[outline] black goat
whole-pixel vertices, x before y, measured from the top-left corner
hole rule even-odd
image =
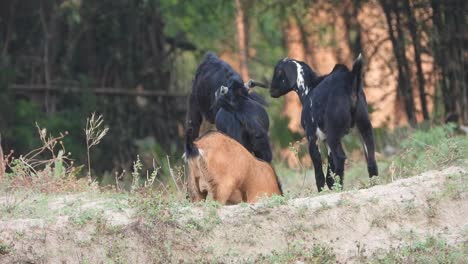
[[[272,159],[272,154],[270,144],[268,137],[269,120],[268,115],[263,106],[258,102],[248,97],[243,87],[234,86],[231,90],[224,86],[216,94],[217,104],[221,107],[216,116],[215,124],[218,130],[228,135],[246,147],[246,149],[260,159],[270,163]]]
[[[301,123],[306,132],[309,143],[309,153],[314,165],[317,188],[320,192],[326,183],[330,190],[334,184],[332,172],[340,177],[340,183],[343,184],[344,164],[346,157],[340,141],[356,123],[358,129],[363,139],[365,154],[368,166],[368,172],[370,177],[379,175],[374,154],[374,144],[372,126],[368,115],[366,98],[362,88],[362,59],[360,55],[354,63],[351,71],[344,65],[338,63],[328,75],[318,76],[306,63],[286,58],[276,64],[270,89],[270,96],[277,98],[293,90],[298,93],[303,107],[301,117]],[[326,142],[328,150],[328,166],[326,180],[323,173],[321,157],[318,146],[318,139]]]
[[[257,146],[265,145],[261,142],[257,142],[255,137],[250,136],[256,134],[251,130],[260,127],[265,131],[268,131],[269,121],[265,111],[262,106],[266,104],[265,99],[259,95],[254,93],[249,93],[249,88],[262,85],[253,81],[244,84],[240,75],[232,69],[230,65],[218,58],[215,54],[208,52],[197,69],[188,103],[186,134],[191,133],[186,138],[193,139],[197,138],[199,134],[199,130],[203,119],[211,123],[216,123],[217,128],[238,141],[249,150],[253,151],[256,156],[269,162],[271,161],[271,151],[268,143],[268,149],[261,153]],[[231,99],[239,98],[236,108],[229,108],[228,104],[220,103],[216,103],[216,97],[224,97],[227,94],[236,96]],[[220,91],[222,86],[226,88],[221,96]],[[226,109],[222,111],[218,111],[223,104]],[[248,139],[241,137],[249,134]],[[226,93],[231,90],[236,93]],[[250,110],[252,111],[248,116],[247,111]]]

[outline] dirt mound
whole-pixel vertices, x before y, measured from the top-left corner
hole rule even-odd
[[[61,196],[26,196],[22,198],[0,197],[0,206],[13,208],[8,215],[0,216],[0,263],[23,262],[67,263],[99,263],[111,260],[120,263],[189,262],[285,262],[293,260],[328,262],[359,262],[365,259],[375,258],[388,251],[428,237],[437,237],[454,246],[467,248],[468,226],[468,177],[467,170],[459,167],[452,167],[437,171],[433,171],[385,185],[354,191],[325,194],[315,197],[288,200],[282,197],[275,197],[254,205],[220,206],[210,202],[200,205],[175,204],[165,211],[155,205],[150,217],[142,217],[125,196],[109,195],[104,197],[89,193]]]

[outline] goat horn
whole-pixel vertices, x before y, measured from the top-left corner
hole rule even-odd
[[[260,87],[264,88],[268,88],[268,86],[267,85],[256,81],[252,79],[250,79],[246,84],[245,82],[245,86],[250,89],[251,88],[253,88],[257,86]]]

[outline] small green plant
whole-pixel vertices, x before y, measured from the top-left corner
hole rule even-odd
[[[203,218],[190,218],[185,225],[185,228],[192,230],[197,230],[202,232],[207,233],[214,229],[218,225],[222,222],[218,214],[218,208],[222,205],[215,201],[208,201],[205,203],[203,203],[204,207]]]
[[[143,167],[143,164],[141,163],[139,155],[137,155],[137,159],[133,164],[133,169],[131,174],[132,178],[131,191],[133,194],[139,187],[140,173]]]
[[[160,219],[166,215],[167,207],[168,207],[166,201],[162,198],[162,193],[155,190],[151,190],[153,191],[148,191],[145,195],[137,196],[130,202],[135,204],[137,209],[137,214],[143,217],[153,219]]]
[[[334,180],[334,183],[332,189],[335,192],[339,192],[343,190],[343,187],[340,182],[341,181],[340,177],[333,172],[331,172],[330,178],[331,176]]]
[[[287,200],[287,198],[283,196],[277,195],[272,195],[272,196],[262,199],[263,203],[263,206],[267,208],[271,208],[286,204]]]
[[[84,210],[79,210],[73,213],[70,217],[71,222],[76,225],[78,226],[82,226],[89,222],[90,221],[102,219],[102,211],[97,210],[93,209],[88,209]]]
[[[320,201],[320,206],[321,204],[320,208],[318,208],[316,212],[318,213],[322,212],[331,208],[331,206],[325,201]]]
[[[2,242],[2,240],[0,240],[0,255],[6,255],[10,253],[13,249],[13,247],[9,244],[5,244],[7,243]]]

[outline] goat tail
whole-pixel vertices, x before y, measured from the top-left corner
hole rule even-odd
[[[353,64],[352,71],[352,83],[351,90],[352,88],[351,95],[353,105],[353,109],[355,107],[357,103],[360,90],[362,86],[362,71],[363,63],[362,54],[360,53],[357,58]]]
[[[212,182],[212,177],[208,169],[207,161],[204,158],[202,149],[197,150],[200,155],[189,157],[187,158],[188,170],[188,178],[187,182],[188,186],[188,193],[190,198],[192,202],[197,202],[206,198],[206,194],[209,189],[207,182]]]
[[[185,158],[188,160],[192,157],[198,156],[199,154],[198,148],[195,146],[194,141],[193,128],[191,127],[189,127],[186,132],[185,141]]]

